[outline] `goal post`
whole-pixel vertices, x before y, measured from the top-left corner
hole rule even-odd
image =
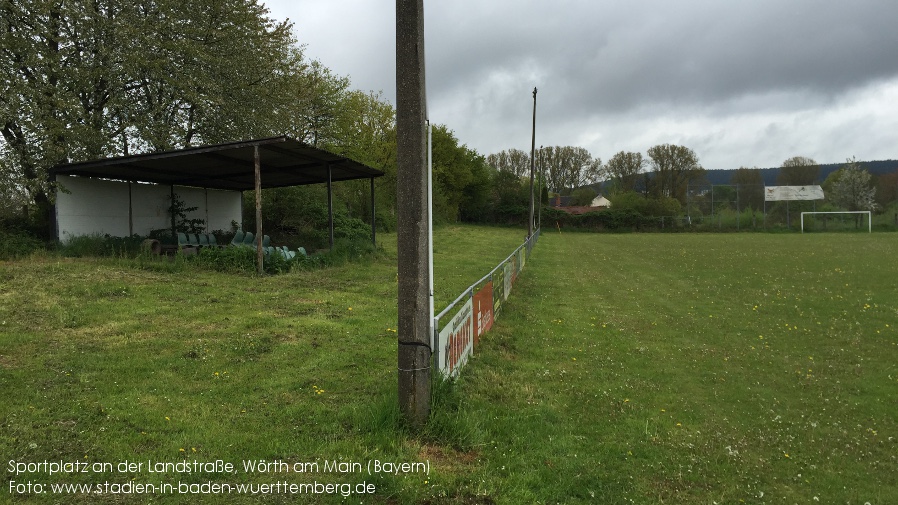
[[[801,230],[804,234],[804,223],[805,215],[822,214],[866,214],[868,218],[868,231],[872,234],[872,215],[871,211],[811,211],[807,212],[801,212]]]

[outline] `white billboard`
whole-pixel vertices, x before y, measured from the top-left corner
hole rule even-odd
[[[455,377],[473,352],[473,308],[472,299],[469,298],[465,304],[439,334],[439,338],[435,352],[435,359],[439,370],[445,377]]]
[[[824,199],[824,194],[820,185],[808,185],[806,186],[771,186],[765,187],[765,201],[785,201],[808,200],[820,200]]]

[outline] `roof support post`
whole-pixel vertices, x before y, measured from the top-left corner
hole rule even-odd
[[[332,186],[332,171],[331,164],[327,163],[327,182],[328,204],[329,228],[329,241],[330,249],[333,250],[334,246],[334,218],[333,209]]]
[[[428,233],[427,160],[425,60],[423,0],[396,0],[397,164],[397,213],[398,287],[398,398],[400,410],[405,420],[416,429],[426,425],[431,410],[432,338],[429,314],[429,299],[430,273],[428,267],[429,248]]]
[[[134,236],[133,217],[133,201],[132,186],[132,182],[128,181],[129,210],[128,209],[129,214],[128,219],[129,217],[129,237]]]
[[[170,204],[169,211],[171,215],[171,225],[172,235],[175,239],[177,244],[177,235],[175,209],[175,198],[174,185],[170,185]]]
[[[261,276],[264,272],[264,252],[262,246],[263,241],[262,230],[262,213],[261,209],[262,205],[261,184],[261,166],[259,146],[257,143],[254,147],[255,204],[256,210],[256,241],[257,263],[257,273]]]
[[[370,192],[371,214],[371,230],[372,244],[376,247],[376,218],[375,195],[375,184],[374,179],[372,176],[370,179]]]

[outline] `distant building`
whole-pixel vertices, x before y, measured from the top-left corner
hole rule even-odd
[[[557,195],[550,200],[551,207],[572,214],[583,214],[589,212],[597,212],[610,208],[611,202],[606,198],[601,195],[596,196],[588,206],[574,206],[570,204],[573,197]]]

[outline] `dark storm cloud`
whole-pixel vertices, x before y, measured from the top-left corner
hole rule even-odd
[[[792,155],[807,155],[828,163],[850,156],[882,157],[887,148],[864,144],[874,137],[894,146],[894,136],[871,135],[894,124],[896,105],[871,101],[872,96],[893,97],[889,90],[898,85],[898,32],[898,2],[878,0],[844,1],[779,0],[725,1],[548,1],[455,0],[425,2],[428,98],[432,119],[455,130],[461,140],[483,153],[528,145],[533,86],[538,87],[538,144],[580,145],[605,158],[622,149],[641,151],[662,142],[682,142],[719,165],[778,163]],[[392,101],[395,93],[394,1],[270,1],[276,16],[297,18],[297,35],[313,55],[363,89],[380,90]],[[826,148],[836,145],[872,150],[837,153]],[[335,36],[334,26],[347,36]]]

